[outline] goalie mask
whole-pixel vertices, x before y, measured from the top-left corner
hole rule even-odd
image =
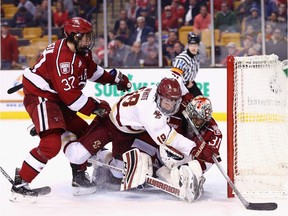
[[[191,100],[188,104],[186,108],[186,112],[187,112],[189,117],[192,121],[197,129],[200,129],[205,123],[210,121],[212,116],[212,106],[211,102],[208,98],[201,95],[199,95]]]
[[[67,20],[64,25],[64,32],[66,36],[68,41],[74,44],[76,49],[77,53],[82,54],[86,54],[93,47],[95,39],[94,33],[93,32],[91,23],[84,19],[80,17],[74,17]]]
[[[177,80],[175,79],[163,78],[159,84],[157,88],[156,98],[156,102],[159,109],[166,115],[170,116],[175,114],[179,109],[182,99],[182,92],[179,84]]]

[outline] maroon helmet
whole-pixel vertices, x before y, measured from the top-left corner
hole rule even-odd
[[[92,27],[91,23],[84,19],[80,17],[72,17],[65,22],[64,27],[64,32],[68,40],[69,41],[75,44],[76,50],[81,53],[86,53],[93,47],[94,43],[94,36]],[[84,36],[85,40],[85,45],[81,45],[79,44]],[[75,38],[76,35],[76,40]]]
[[[171,115],[175,114],[179,109],[182,98],[182,92],[180,86],[180,85],[176,79],[170,78],[163,78],[159,84],[157,88],[156,98],[156,102],[158,106],[158,107],[164,114]],[[170,110],[168,110],[161,105],[161,101],[164,99],[170,101],[171,105],[173,105],[173,109],[172,107]]]

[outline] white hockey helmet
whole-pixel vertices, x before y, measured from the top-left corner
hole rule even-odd
[[[201,128],[205,123],[210,121],[212,116],[212,105],[210,100],[206,97],[202,95],[199,95],[191,100],[186,107],[186,112],[187,112],[189,117],[192,121],[197,129]]]

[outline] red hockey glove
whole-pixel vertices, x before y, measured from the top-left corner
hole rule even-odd
[[[105,101],[100,99],[95,99],[96,104],[96,108],[94,109],[92,113],[100,116],[101,117],[107,117],[109,114],[111,110],[110,104]]]
[[[191,152],[193,156],[199,159],[199,160],[203,160],[210,163],[214,163],[214,162],[212,158],[213,154],[218,155],[219,155],[218,149],[205,143],[206,142],[202,142],[199,146],[198,144],[197,147],[194,147]]]
[[[132,85],[127,76],[123,74],[119,70],[114,68],[115,69],[113,69],[109,72],[114,78],[115,76],[115,81],[117,88],[117,90],[124,91],[124,92],[129,90],[132,86]]]

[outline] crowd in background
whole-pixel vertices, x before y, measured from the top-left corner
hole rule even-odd
[[[183,26],[193,26],[193,31],[201,36],[203,31],[211,28],[210,0],[165,0],[161,1],[161,17],[162,41],[158,41],[159,19],[157,15],[157,0],[129,0],[124,2],[123,7],[119,11],[115,11],[116,16],[120,16],[114,19],[114,28],[109,29],[107,45],[108,49],[108,66],[113,67],[154,67],[159,65],[159,43],[162,43],[163,62],[163,66],[170,66],[173,59],[185,49],[186,44],[181,43],[179,39],[179,29]],[[260,0],[243,0],[239,1],[229,0],[214,0],[214,29],[219,29],[220,35],[227,32],[237,32],[241,34],[241,42],[239,47],[236,42],[231,42],[225,45],[216,45],[215,49],[216,63],[220,66],[226,66],[226,57],[228,54],[239,56],[262,55],[261,14]],[[264,0],[265,18],[265,36],[266,54],[274,54],[278,55],[280,60],[287,59],[287,0]],[[20,0],[12,2],[19,8],[9,23],[10,28],[39,26],[44,28],[48,25],[47,0]],[[64,23],[69,17],[80,16],[91,21],[90,13],[98,13],[103,5],[103,1],[97,1],[94,8],[90,4],[91,0],[52,0],[53,9],[52,14],[52,26],[62,28]],[[103,35],[97,35],[95,46],[93,49],[94,59],[100,65],[104,65],[104,48],[105,43]],[[207,52],[206,44],[200,43],[201,67],[210,66],[211,53]],[[1,17],[5,17],[4,11],[1,8]]]

